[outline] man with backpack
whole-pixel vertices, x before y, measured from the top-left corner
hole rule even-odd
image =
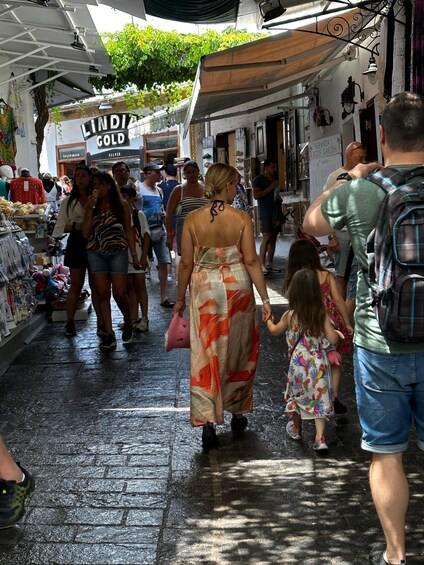
[[[354,252],[359,264],[355,326],[354,367],[358,410],[362,431],[362,448],[371,452],[370,483],[373,500],[385,535],[385,547],[374,546],[369,556],[371,565],[405,564],[405,526],[409,495],[408,485],[403,465],[403,452],[407,450],[411,421],[415,423],[419,448],[424,450],[424,256],[421,250],[424,242],[424,96],[407,92],[394,96],[384,109],[381,116],[380,139],[385,164],[385,168],[370,176],[371,171],[382,168],[378,163],[357,166],[349,172],[343,183],[329,188],[312,203],[305,216],[304,230],[315,236],[326,235],[344,226],[348,227]]]

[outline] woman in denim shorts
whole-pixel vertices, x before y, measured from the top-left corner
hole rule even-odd
[[[93,175],[92,188],[84,218],[83,227],[83,233],[87,238],[88,263],[92,282],[98,294],[104,325],[104,334],[100,347],[105,350],[116,346],[115,335],[112,328],[111,305],[111,288],[115,300],[124,317],[124,323],[122,337],[123,342],[129,342],[132,337],[132,327],[130,311],[130,305],[126,289],[128,266],[128,248],[131,253],[134,268],[139,269],[140,267],[136,252],[134,236],[131,229],[131,213],[128,205],[123,199],[113,177],[107,173],[98,172]]]

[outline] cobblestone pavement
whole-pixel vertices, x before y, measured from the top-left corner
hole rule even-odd
[[[383,540],[370,497],[367,476],[368,456],[359,449],[360,433],[355,409],[351,362],[346,362],[342,396],[350,412],[329,425],[327,436],[331,449],[326,457],[312,451],[313,425],[306,425],[303,442],[294,442],[286,436],[282,398],[288,353],[283,338],[273,338],[261,327],[261,352],[255,391],[255,408],[243,437],[232,437],[228,420],[219,430],[220,448],[203,454],[198,430],[193,430],[188,423],[189,391],[189,354],[186,349],[165,353],[163,336],[172,314],[160,307],[156,274],[149,284],[151,311],[150,332],[137,335],[131,344],[123,346],[119,338],[116,352],[99,351],[94,313],[87,322],[77,322],[78,337],[65,339],[62,322],[47,324],[0,377],[1,431],[16,458],[36,476],[37,487],[27,504],[27,512],[21,524],[0,533],[0,565],[267,565],[301,563],[307,565],[365,565],[370,544]],[[424,563],[423,496],[423,457],[412,441],[406,461],[411,487],[411,501],[408,521],[409,564]],[[277,303],[283,275],[268,278],[273,304]],[[282,266],[289,242],[279,241],[276,264]],[[276,317],[283,311],[282,300],[275,308]],[[171,294],[175,296],[175,286],[170,282]],[[115,309],[115,324],[121,319]]]

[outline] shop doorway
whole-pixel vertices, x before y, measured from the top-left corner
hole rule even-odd
[[[67,176],[71,179],[73,178],[75,170],[80,161],[76,161],[74,162],[69,162],[63,163],[63,162],[58,164],[58,177]]]
[[[86,144],[84,143],[79,143],[77,144],[68,144],[56,146],[56,165],[58,178],[59,177],[67,175],[69,178],[73,178],[76,166],[82,161],[85,162],[87,157]],[[51,173],[53,171],[46,171]]]
[[[147,134],[144,136],[145,140],[144,155],[144,164],[152,161],[160,163],[168,163],[179,157],[179,135],[177,131],[154,134]]]
[[[287,191],[293,191],[297,190],[297,141],[296,110],[293,109],[281,114],[267,118],[265,121],[255,123],[257,151],[257,157],[260,163],[260,172],[263,173],[263,161],[267,158],[274,160],[278,166],[278,178],[281,189]]]

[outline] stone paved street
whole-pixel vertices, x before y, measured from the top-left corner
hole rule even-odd
[[[243,437],[233,438],[228,421],[219,429],[220,447],[206,454],[201,450],[200,431],[189,426],[189,350],[164,351],[164,334],[172,313],[160,307],[157,274],[148,284],[150,296],[150,332],[136,335],[132,343],[124,346],[118,336],[118,348],[111,352],[99,351],[94,312],[87,322],[77,322],[78,337],[71,339],[64,337],[64,323],[47,323],[0,377],[0,431],[15,456],[37,478],[36,490],[28,501],[26,515],[19,525],[0,533],[0,565],[275,565],[300,563],[306,565],[366,565],[370,544],[383,540],[369,493],[367,474],[369,456],[359,448],[360,433],[355,407],[351,361],[346,362],[342,396],[349,408],[348,415],[329,424],[327,436],[331,449],[326,457],[312,451],[313,423],[305,426],[304,441],[296,443],[286,436],[282,397],[288,361],[284,337],[273,338],[261,327],[261,352],[255,391],[255,408]],[[408,565],[424,564],[423,481],[423,455],[412,441],[406,460],[411,487],[411,502],[408,517]],[[282,275],[268,278],[276,318],[284,308],[280,293]],[[281,267],[290,241],[279,240],[276,264]],[[170,296],[175,298],[175,283],[170,283]],[[115,325],[120,321],[119,313],[115,310]]]

